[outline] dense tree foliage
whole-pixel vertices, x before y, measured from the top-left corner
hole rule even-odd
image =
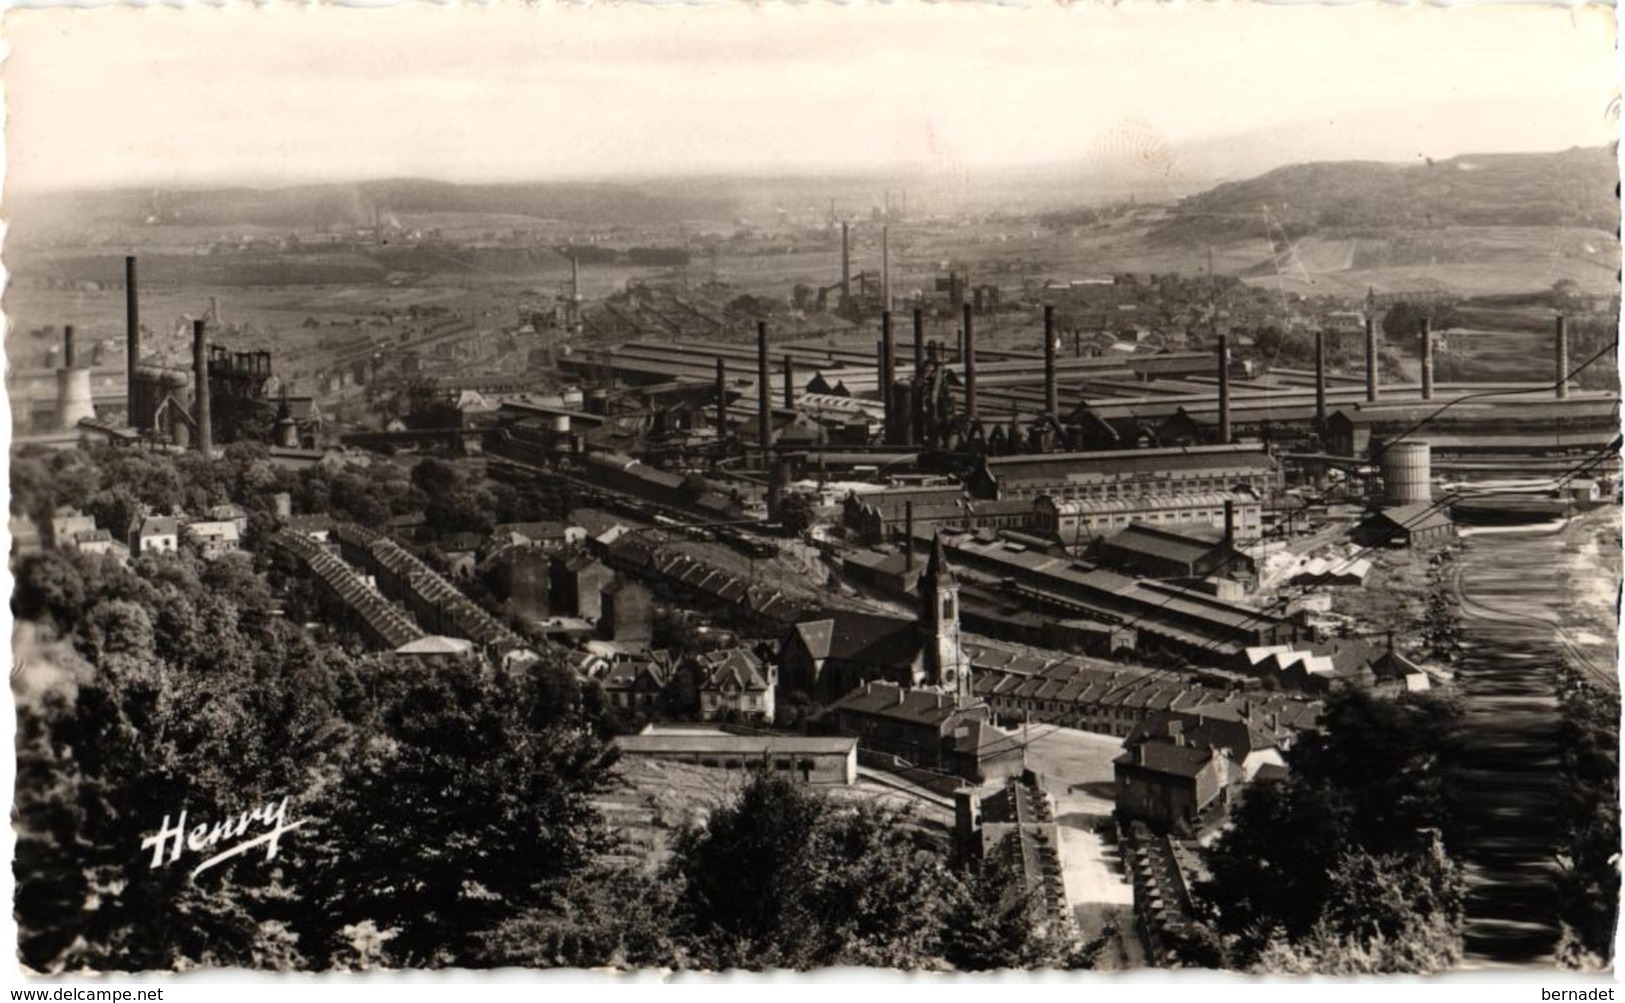
[[[846,963],[916,968],[939,957],[943,910],[953,884],[942,847],[925,841],[918,829],[890,812],[842,806],[795,782],[765,773],[747,785],[736,802],[715,811],[704,827],[686,831],[678,840],[676,871],[681,881],[677,927],[690,939],[696,960],[706,968],[807,968]]]
[[[983,860],[968,860],[961,880],[954,889],[945,918],[942,940],[945,959],[957,969],[968,971],[1051,968],[1073,969],[1090,967],[1104,941],[1085,945],[1072,922],[1044,921],[1033,910],[1037,904],[1016,873],[1000,845]]]
[[[509,916],[544,899],[548,882],[579,872],[606,844],[607,835],[589,797],[604,785],[614,756],[582,720],[580,701],[554,700],[550,678],[569,670],[554,666],[514,673],[478,671],[459,663],[437,666],[402,663],[376,667],[368,681],[370,696],[342,760],[329,765],[336,775],[310,806],[313,814],[326,820],[319,838],[305,840],[294,872],[310,896],[297,927],[304,942],[321,945],[325,956],[339,949],[345,928],[367,921],[393,934],[383,949],[386,960],[408,968],[466,963],[486,933]]]
[[[322,967],[368,963],[433,964],[474,957],[470,944],[548,893],[543,886],[580,870],[606,846],[590,796],[605,780],[612,757],[596,732],[592,705],[565,666],[545,665],[510,677],[473,665],[416,666],[378,656],[359,662],[276,614],[273,593],[247,553],[205,562],[188,553],[140,557],[127,568],[111,557],[45,550],[16,562],[18,756],[16,898],[22,962],[34,969],[171,969],[197,966]],[[192,876],[198,855],[156,865],[142,840],[186,812],[187,826],[216,824],[284,798],[301,828],[283,838],[275,861],[252,853]]]
[[[1561,961],[1572,967],[1602,970],[1612,961],[1621,890],[1620,861],[1619,731],[1620,707],[1618,696],[1595,687],[1573,668],[1565,668],[1560,677],[1563,761],[1562,814],[1566,832],[1559,860],[1559,884],[1564,935],[1560,950]]]
[[[1426,972],[1448,967],[1459,959],[1463,879],[1448,855],[1455,816],[1443,770],[1456,745],[1461,711],[1453,702],[1428,694],[1409,694],[1393,700],[1348,690],[1328,700],[1321,737],[1307,739],[1288,754],[1291,771],[1286,780],[1251,786],[1234,812],[1230,826],[1206,854],[1212,877],[1198,889],[1235,965],[1307,970]]]
[[[253,589],[211,593],[198,567],[183,554],[166,559],[161,569],[148,558],[132,574],[105,557],[47,554],[24,562],[15,604],[20,610],[49,606],[25,584],[45,565],[61,593],[79,596],[78,616],[31,623],[23,616],[15,647],[22,666],[18,692],[17,901],[22,961],[33,968],[141,969],[220,964],[270,966],[296,963],[295,948],[275,905],[284,889],[277,869],[234,861],[193,879],[183,865],[154,867],[141,839],[184,810],[196,822],[214,822],[300,790],[305,766],[321,758],[333,737],[329,724],[341,686],[354,668],[342,655],[314,648],[296,629],[256,621]]]

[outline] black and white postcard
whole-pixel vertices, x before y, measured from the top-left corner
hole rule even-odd
[[[1579,998],[1613,977],[1620,885],[1618,618],[1621,572],[1619,88],[1612,7],[900,3],[13,7],[5,15],[4,315],[9,410],[15,981],[101,973],[615,970],[619,972],[1228,972],[1259,976],[1535,975]]]

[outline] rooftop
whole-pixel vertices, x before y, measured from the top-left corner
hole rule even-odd
[[[954,695],[930,690],[906,690],[896,684],[887,682],[870,682],[848,694],[829,708],[832,713],[839,711],[884,717],[889,719],[920,724],[941,725],[958,715],[976,707],[961,707]]]
[[[1170,741],[1150,740],[1138,745],[1114,759],[1114,764],[1159,773],[1188,778],[1194,778],[1214,760],[1214,753],[1211,749],[1180,745]]]
[[[857,739],[848,737],[821,737],[790,735],[751,736],[720,734],[687,734],[657,733],[616,737],[613,743],[624,752],[632,754],[698,754],[713,753],[721,755],[768,757],[776,754],[845,755],[852,753],[857,745]]]

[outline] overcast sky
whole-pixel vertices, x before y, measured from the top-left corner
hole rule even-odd
[[[807,172],[832,169],[977,174],[1020,165],[1077,163],[1153,174],[1227,176],[1305,159],[1410,160],[1469,152],[1548,150],[1612,142],[1617,133],[1613,11],[1605,9],[1216,6],[841,6],[825,3],[795,7],[649,6],[346,9],[18,10],[5,16],[8,184],[16,189],[114,184],[271,183],[398,176],[477,180],[706,172]]]

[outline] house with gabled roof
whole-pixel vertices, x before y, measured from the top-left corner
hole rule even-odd
[[[1230,787],[1235,777],[1227,751],[1213,746],[1197,747],[1177,735],[1169,739],[1156,739],[1137,742],[1114,760],[1115,800],[1117,815],[1124,820],[1145,822],[1163,831],[1195,832],[1205,815],[1228,804]]]
[[[235,552],[239,549],[241,532],[238,521],[234,518],[219,520],[198,520],[187,523],[184,528],[187,539],[192,542],[204,559],[213,560],[227,553]]]
[[[774,690],[777,684],[777,670],[747,648],[737,647],[696,655],[691,661],[700,697],[700,717],[707,721],[730,715],[741,719],[772,724],[775,712]]]
[[[864,684],[833,704],[825,714],[824,721],[837,733],[858,737],[861,747],[901,759],[912,766],[938,767],[944,764],[945,747],[951,746],[956,730],[963,724],[987,719],[986,705],[967,701],[963,703],[952,694],[926,689],[909,689],[886,680]]]
[[[667,712],[666,692],[675,672],[675,661],[670,653],[664,650],[656,650],[640,654],[617,658],[601,669],[600,684],[609,706],[639,711],[651,715],[661,715]]]
[[[176,518],[165,516],[146,516],[137,520],[131,529],[129,547],[132,554],[137,556],[147,553],[174,553],[178,550],[180,526]]]

